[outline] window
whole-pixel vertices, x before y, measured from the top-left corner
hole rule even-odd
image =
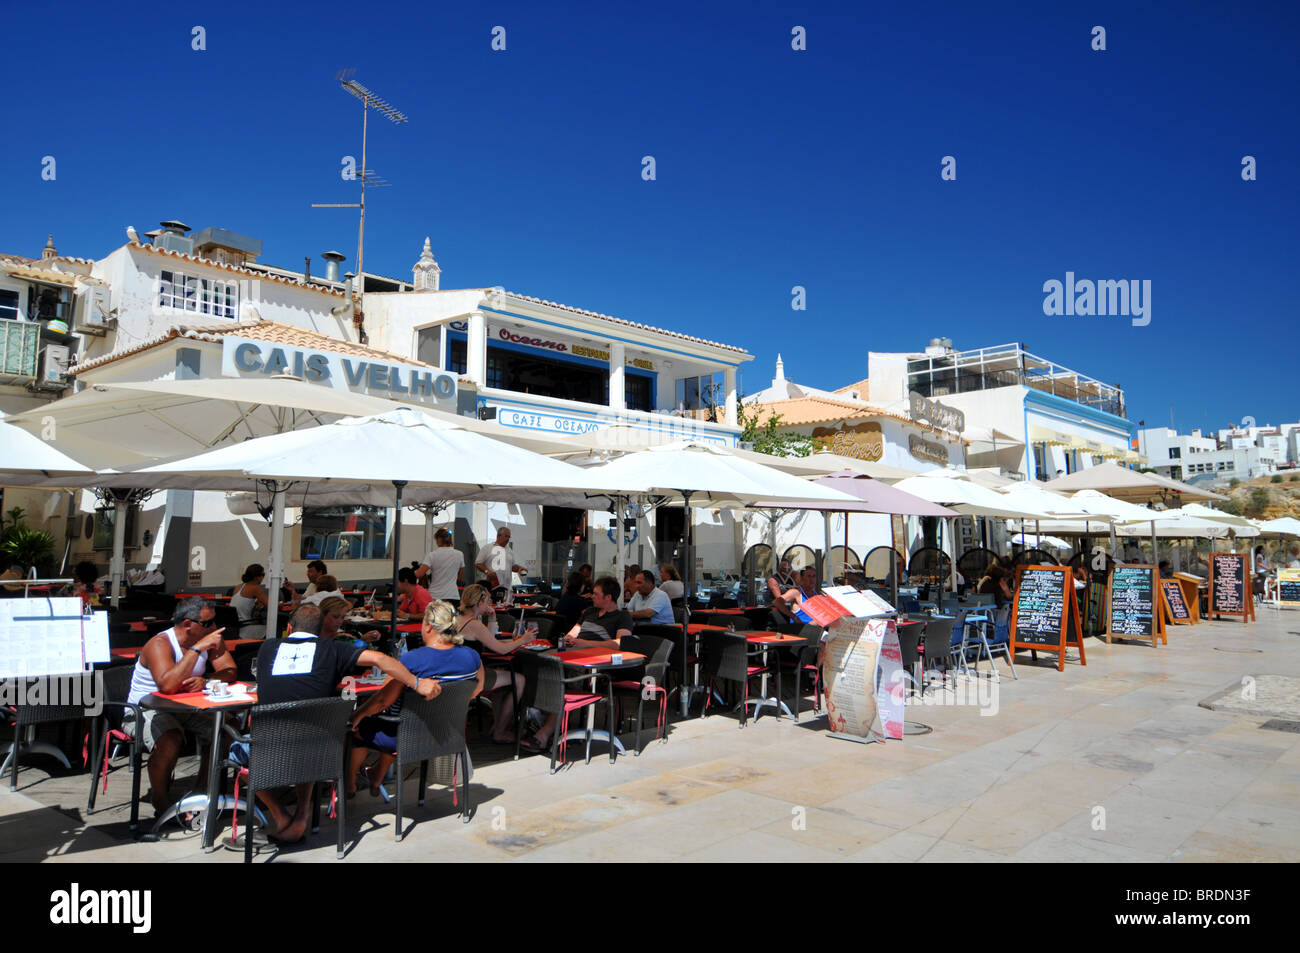
[[[697,377],[681,378],[676,381],[675,396],[675,405],[678,410],[693,411],[704,409],[724,402],[724,375],[719,373]]]
[[[159,306],[231,319],[237,318],[239,297],[238,282],[204,278],[166,270],[161,273],[159,297]]]
[[[1044,482],[1052,477],[1046,471],[1046,460],[1047,456],[1045,443],[1033,444],[1033,453],[1035,474],[1037,479]]]
[[[421,329],[417,331],[417,359],[423,363],[435,366],[441,366],[442,362],[440,353],[441,337],[441,326],[434,326]]]
[[[70,320],[72,291],[68,288],[37,287],[29,294],[28,309],[28,318],[33,321]]]
[[[1168,455],[1170,459],[1180,459],[1181,453],[1180,448],[1176,447],[1170,447],[1169,450]]]
[[[467,372],[467,343],[463,340],[449,340],[447,350],[447,359],[446,370],[453,373],[463,374]]]
[[[625,373],[625,397],[626,405],[629,410],[652,412],[655,408],[655,402],[653,394],[653,379],[644,375]]]
[[[301,524],[300,559],[322,559],[326,561],[364,559],[383,559],[389,557],[388,530],[388,510],[382,507],[368,506],[337,506],[333,507],[304,507]]]
[[[21,315],[19,308],[20,303],[18,291],[0,289],[0,319],[11,320],[19,320]]]

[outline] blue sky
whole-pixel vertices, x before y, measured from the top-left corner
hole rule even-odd
[[[1037,354],[1126,388],[1130,418],[1179,428],[1300,419],[1294,388],[1298,198],[1295,38],[1300,4],[1074,3],[965,4],[757,3],[699,10],[691,3],[615,4],[349,5],[319,2],[152,8],[133,17],[105,4],[7,9],[7,94],[0,251],[36,255],[51,231],[62,253],[100,258],[122,243],[128,223],[143,232],[172,217],[261,237],[265,262],[294,268],[334,247],[356,262],[356,212],[310,208],[311,203],[355,201],[355,188],[340,179],[341,156],[360,153],[360,105],[333,82],[342,66],[409,114],[410,124],[372,123],[370,165],[394,184],[372,195],[367,219],[366,270],[405,277],[429,234],[447,287],[496,286],[747,347],[757,358],[743,373],[747,391],[766,387],[778,350],[792,380],[832,388],[866,376],[867,350],[908,350],[947,334],[960,349],[1018,341]],[[1151,324],[1135,328],[1127,317],[1044,316],[1042,283],[1070,271],[1082,278],[1151,280]],[[792,286],[807,288],[807,312],[790,310]],[[956,157],[956,181],[940,180],[941,157]],[[791,50],[793,26],[807,27],[807,51]],[[657,180],[641,180],[641,156],[655,156]],[[1258,180],[1241,180],[1244,155],[1257,158]],[[490,50],[495,25],[506,27],[506,52]],[[192,26],[205,27],[207,50],[191,50]],[[1091,50],[1093,26],[1106,27],[1106,51]],[[57,179],[41,181],[44,155],[56,157]]]

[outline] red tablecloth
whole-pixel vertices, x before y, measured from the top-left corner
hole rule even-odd
[[[688,634],[695,635],[707,631],[731,631],[725,626],[696,623],[692,623],[687,626]]]
[[[222,699],[213,698],[201,692],[171,694],[153,693],[158,697],[197,709],[212,709],[234,704],[249,704],[243,697]],[[249,695],[255,703],[258,698],[255,690],[241,694]]]
[[[799,636],[767,632],[746,633],[747,642],[764,644],[801,643],[807,642],[807,639]]]
[[[567,664],[589,666],[608,664],[612,661],[612,651],[597,647],[590,647],[557,652],[556,656]],[[621,654],[624,662],[643,660],[645,656],[639,653],[624,651]]]

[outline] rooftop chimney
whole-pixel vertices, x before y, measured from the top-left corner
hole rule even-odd
[[[347,257],[336,251],[327,251],[320,256],[326,261],[325,279],[334,282],[339,282],[339,263],[346,260]]]
[[[772,383],[773,388],[785,383],[784,366],[782,356],[778,354],[776,365],[775,376]]]

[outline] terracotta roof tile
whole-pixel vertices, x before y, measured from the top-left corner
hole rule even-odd
[[[435,367],[418,360],[294,326],[270,321],[244,321],[215,325],[182,325],[171,328],[166,334],[144,342],[134,347],[107,355],[76,365],[76,373],[105,365],[122,358],[160,345],[180,337],[193,340],[218,341],[228,335],[247,337],[268,343],[295,347],[312,348],[365,358],[426,367]]]
[[[268,272],[231,265],[189,254],[160,248],[137,242],[129,242],[127,247],[220,269],[228,272],[244,275],[261,280],[267,280],[339,298],[344,298],[343,292],[299,279],[290,278]]]
[[[758,419],[760,423],[772,414],[780,414],[784,426],[800,426],[825,423],[846,419],[873,418],[889,418],[908,423],[920,429],[947,437],[954,437],[951,434],[881,407],[817,397],[807,397],[796,399],[759,404],[757,408]]]
[[[864,379],[835,389],[832,393],[843,394],[847,394],[853,391],[857,391],[861,400],[868,400],[870,394],[869,379]]]

